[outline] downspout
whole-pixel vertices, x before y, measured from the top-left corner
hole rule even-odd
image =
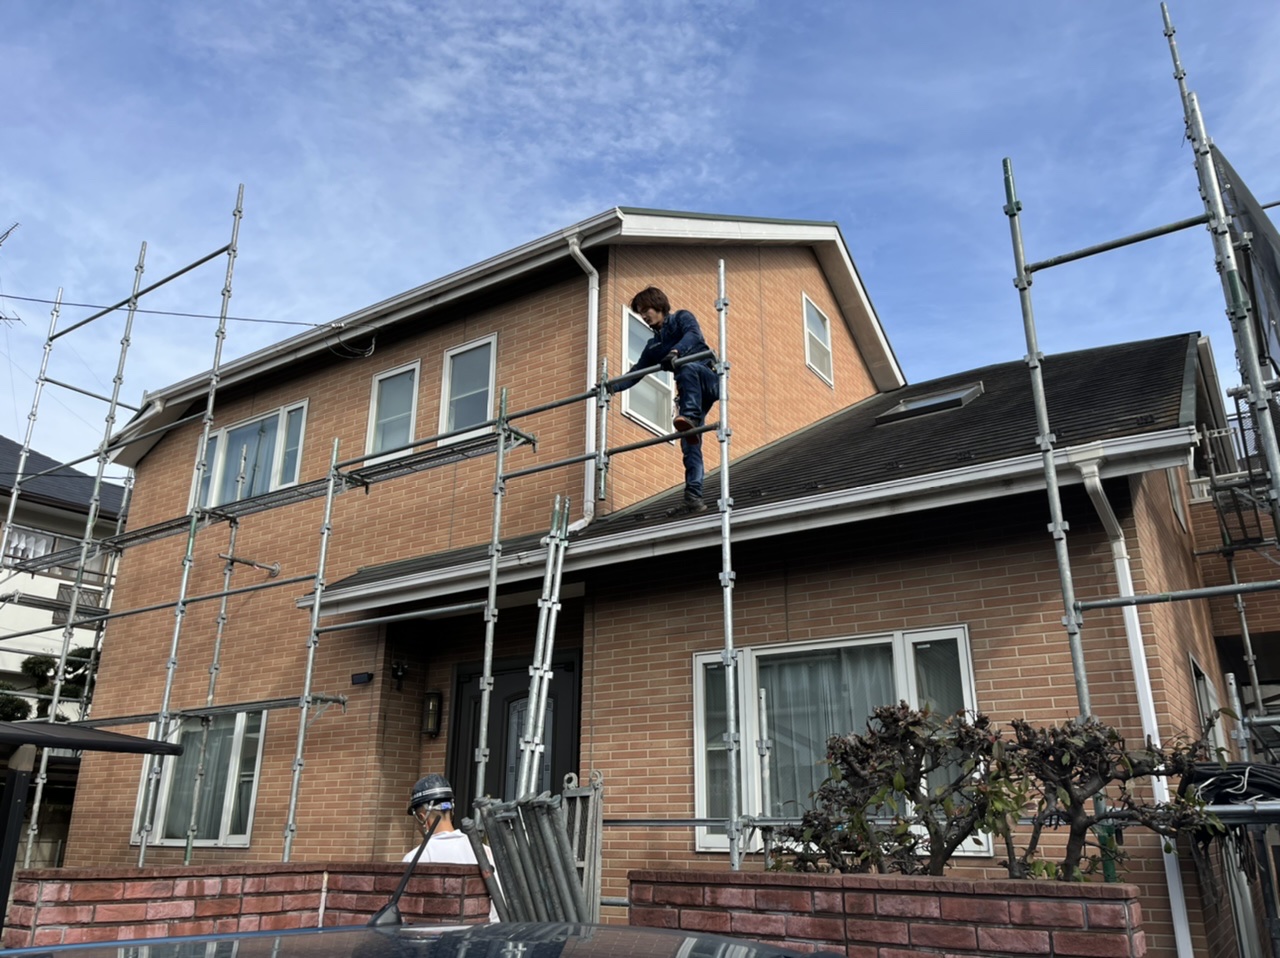
[[[569,252],[588,275],[586,382],[584,390],[589,391],[595,389],[599,360],[599,274],[581,251],[580,235],[568,236]],[[596,461],[594,457],[584,462],[583,516],[568,527],[568,533],[573,534],[588,526],[595,516],[595,477]],[[584,448],[589,453],[596,453],[596,422],[598,414],[598,400],[594,396],[587,401]]]
[[[1110,541],[1119,593],[1122,597],[1131,597],[1135,594],[1127,545],[1123,529],[1110,505],[1103,488],[1099,470],[1102,459],[1097,447],[1089,446],[1069,454],[1070,461],[1080,472],[1086,489]],[[1122,607],[1124,627],[1134,676],[1142,732],[1156,748],[1160,746],[1160,739],[1141,626],[1137,606]],[[1167,852],[1162,855],[1178,958],[1193,958],[1194,954],[1184,888],[1176,854]],[[1153,799],[1162,804],[1170,798],[1167,780],[1163,778],[1152,778]]]

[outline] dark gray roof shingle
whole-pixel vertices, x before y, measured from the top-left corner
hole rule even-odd
[[[93,490],[93,478],[66,466],[46,475],[25,479],[21,486],[19,502],[24,499],[64,508],[87,514]],[[21,455],[22,444],[0,435],[0,492],[9,493],[14,487]],[[117,518],[122,505],[124,489],[120,484],[104,481],[101,486],[99,515],[104,518]],[[30,477],[58,466],[59,462],[31,448],[24,469],[24,476]]]

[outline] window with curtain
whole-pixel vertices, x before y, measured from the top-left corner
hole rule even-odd
[[[828,384],[833,384],[833,371],[830,320],[806,295],[802,295],[805,336],[805,349],[806,365]]]
[[[895,632],[883,635],[740,649],[735,690],[740,738],[740,802],[743,813],[774,817],[798,817],[825,776],[825,743],[831,735],[863,730],[874,707],[905,702],[946,713],[975,708],[966,630],[960,626],[943,629]],[[695,654],[695,769],[697,817],[713,818],[728,815],[729,771],[725,743],[727,690],[721,652]],[[725,847],[724,828],[699,828],[698,848],[705,851]],[[764,758],[757,747],[764,738],[769,742]]]
[[[206,469],[201,482],[198,499],[200,505],[209,507],[259,495],[294,484],[298,481],[299,465],[306,411],[306,402],[281,407],[269,414],[210,433],[205,459]]]
[[[672,424],[675,394],[674,377],[670,372],[661,371],[649,375],[621,394],[622,412],[660,435],[669,434],[675,430]],[[646,343],[652,338],[652,333],[647,324],[635,313],[625,306],[623,310],[624,330],[623,334],[626,347],[626,369],[631,368],[638,361]],[[625,369],[611,375],[615,379]]]
[[[415,363],[385,371],[374,376],[366,453],[375,454],[406,445],[414,439],[418,386],[419,364]]]
[[[171,738],[184,746],[184,754],[165,760],[154,815],[153,841],[158,844],[185,844],[195,810],[196,843],[204,845],[249,845],[266,713],[258,711],[215,715],[208,719],[207,731],[200,717],[184,717]],[[134,833],[136,839],[145,806],[148,764],[144,762]],[[199,773],[203,753],[203,775]]]
[[[477,426],[493,417],[494,403],[494,377],[496,350],[496,334],[447,351],[445,355],[441,415],[439,431],[445,433]],[[485,429],[481,428],[452,437],[448,441],[456,441],[481,434]]]

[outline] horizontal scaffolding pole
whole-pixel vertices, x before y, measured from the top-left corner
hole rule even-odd
[[[170,717],[206,717],[243,712],[260,711],[299,707],[300,697],[294,696],[185,709],[171,710]],[[160,712],[152,712],[133,715],[86,720],[68,723],[69,727],[84,727],[97,728],[109,726],[136,725],[158,720]],[[347,697],[339,695],[335,696],[315,694],[310,696],[313,702],[347,705]]]
[[[103,622],[158,611],[175,608],[182,603],[190,604],[218,599],[222,597],[254,592],[281,586],[315,581],[315,575],[305,575],[279,580],[275,580],[244,587],[189,597],[182,601],[173,601],[116,612],[76,619],[74,625],[79,626]],[[55,629],[62,629],[65,625],[52,625],[44,627],[12,633],[4,639],[35,635]]]
[[[482,610],[487,606],[485,601],[474,601],[453,605],[362,620],[346,623],[317,627],[315,631],[319,634],[404,621],[428,619]]]
[[[1113,240],[1033,263],[1026,264],[1025,270],[1029,273],[1053,267],[1119,248],[1207,223],[1209,219],[1208,213],[1196,216]],[[1263,205],[1263,209],[1280,206],[1280,200]]]
[[[44,382],[105,402],[113,402],[111,398],[90,391],[46,376]],[[132,406],[117,399],[113,401],[117,407],[122,407],[131,411],[136,412],[140,411],[138,407]]]
[[[144,288],[129,297],[90,316],[48,337],[50,341],[61,337],[110,313],[126,307],[131,303],[177,278],[220,256],[232,247],[228,244]]]
[[[1217,586],[1150,594],[1078,602],[1074,606],[1080,610],[1112,608],[1171,602],[1270,591],[1280,589],[1280,581],[1270,581]]]
[[[170,424],[139,434],[121,442],[113,443],[107,446],[105,452],[110,453],[123,449],[134,443],[158,434],[164,433],[193,421],[203,419],[203,411],[180,419]],[[39,472],[25,475],[20,482],[24,483],[39,477],[56,473],[66,468],[98,458],[99,452],[94,452],[82,457],[59,464]]]
[[[605,456],[611,456],[696,435],[715,431],[718,427],[719,423],[711,423],[689,430],[658,436],[605,450]],[[597,453],[585,453],[551,462],[504,473],[501,478],[506,480],[543,472],[583,462],[597,458]]]

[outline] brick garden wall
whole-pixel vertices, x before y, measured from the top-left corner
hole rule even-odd
[[[1136,885],[1015,881],[977,881],[861,875],[824,875],[659,871],[632,871],[629,876],[632,925],[717,933],[774,943],[799,950],[837,951],[853,958],[944,955],[954,958],[1042,955],[1141,958],[1147,947]]]
[[[100,868],[28,870],[18,874],[3,936],[3,947],[10,948],[173,936],[361,925],[384,905],[400,880],[404,867],[397,864],[337,863],[220,865],[215,867]],[[489,897],[474,866],[432,864],[419,866],[398,905],[407,924],[445,924],[482,923],[488,921]]]

